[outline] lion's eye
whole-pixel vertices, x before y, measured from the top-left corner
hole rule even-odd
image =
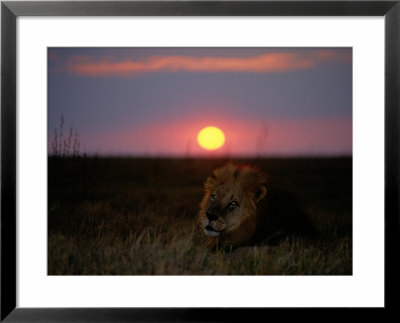
[[[232,201],[229,205],[230,208],[235,208],[239,206],[239,203],[236,201]]]
[[[210,197],[213,202],[216,198],[216,194],[214,193],[212,193]]]

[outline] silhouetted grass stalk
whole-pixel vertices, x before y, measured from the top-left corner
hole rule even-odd
[[[75,157],[79,156],[80,152],[79,153],[80,146],[79,135],[76,128],[74,132],[72,125],[69,130],[68,136],[65,137],[63,131],[64,122],[64,118],[62,114],[58,130],[56,127],[54,130],[54,138],[52,144],[52,151],[54,157]]]

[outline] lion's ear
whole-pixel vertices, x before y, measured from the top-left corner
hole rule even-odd
[[[258,203],[265,197],[267,193],[267,188],[263,185],[259,185],[261,186],[258,186],[255,192],[255,202]]]

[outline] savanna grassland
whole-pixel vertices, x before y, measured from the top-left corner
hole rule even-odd
[[[319,232],[319,238],[312,242],[289,238],[276,246],[263,245],[229,250],[206,251],[204,235],[196,220],[198,205],[202,196],[202,184],[214,168],[224,165],[228,160],[218,159],[103,158],[97,157],[48,157],[48,275],[352,275],[352,158],[315,158],[235,160],[258,165],[275,180],[297,194],[303,203]]]

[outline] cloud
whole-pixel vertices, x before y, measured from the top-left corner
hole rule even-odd
[[[343,52],[344,51],[324,50],[320,50],[315,52],[315,56],[318,60],[325,61],[334,61],[344,63],[351,63],[352,61],[352,52],[347,51]]]
[[[325,61],[331,61],[348,62],[348,56],[331,50],[320,50],[307,55],[301,54],[278,52],[248,57],[214,57],[208,56],[202,57],[180,56],[153,56],[140,60],[128,59],[121,61],[116,61],[111,58],[96,58],[88,56],[73,56],[68,59],[66,63],[66,69],[69,73],[81,76],[101,77],[126,77],[139,76],[146,73],[161,72],[235,72],[258,73],[275,73],[299,70],[311,68]]]

